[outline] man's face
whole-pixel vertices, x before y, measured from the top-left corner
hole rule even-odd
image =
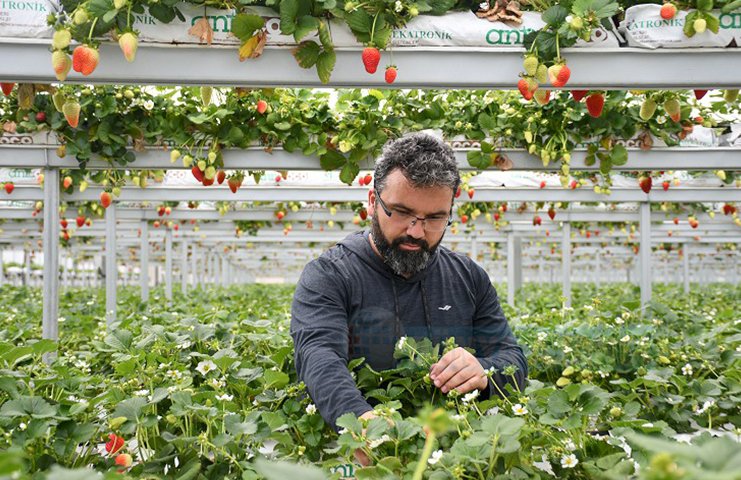
[[[415,221],[410,215],[422,218],[437,219],[438,224],[446,222],[450,214],[453,191],[447,187],[414,188],[398,169],[387,177],[385,186],[378,199],[373,191],[369,192],[369,212],[372,216],[372,240],[387,265],[397,274],[403,276],[410,276],[417,273],[426,267],[430,257],[442,240],[445,230],[433,231],[423,228],[422,221]],[[391,213],[389,217],[381,205],[381,201]]]

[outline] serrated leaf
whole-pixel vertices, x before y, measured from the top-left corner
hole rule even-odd
[[[299,18],[294,31],[294,39],[299,42],[307,35],[313,31],[318,30],[319,26],[319,20],[315,17],[308,15],[306,15]]]
[[[49,404],[47,401],[40,397],[23,396],[16,399],[4,403],[0,409],[0,416],[11,417],[23,417],[28,416],[39,419],[53,417],[57,412],[56,408]]]
[[[684,34],[690,39],[696,33],[694,27],[694,20],[698,18],[699,13],[696,11],[690,11],[685,18],[685,23],[683,29]]]
[[[484,153],[480,151],[469,151],[467,154],[467,159],[470,165],[474,168],[478,170],[483,170],[489,167],[491,163],[489,155]]]
[[[289,35],[294,33],[296,26],[296,18],[298,14],[299,6],[298,0],[282,0],[280,3],[280,24],[281,32],[286,35]]]
[[[332,50],[326,50],[320,54],[316,64],[318,76],[323,84],[327,84],[329,81],[336,62],[336,53]]]
[[[263,18],[257,15],[253,15],[241,13],[235,16],[232,22],[232,34],[241,40],[246,41],[254,36],[264,26],[265,22]]]
[[[324,170],[329,171],[335,170],[339,168],[345,164],[347,160],[342,154],[334,150],[330,150],[320,157],[320,165]]]
[[[176,17],[176,13],[174,9],[166,6],[161,3],[155,3],[149,5],[149,12],[154,18],[163,23],[170,23]]]
[[[340,180],[344,183],[351,185],[359,173],[359,167],[356,163],[350,162],[346,162],[342,168],[340,172]]]
[[[133,397],[135,398],[130,398],[118,403],[118,404],[112,415],[114,417],[124,417],[133,422],[136,422],[140,415],[143,407],[147,405],[147,399],[140,397]]]
[[[299,65],[303,68],[312,68],[317,62],[321,49],[319,45],[312,41],[304,41],[295,48],[293,54]]]
[[[302,480],[324,480],[326,477],[324,472],[316,467],[305,465],[298,465],[286,462],[271,462],[258,457],[254,464],[257,471],[268,480],[284,480],[290,478],[299,478]]]
[[[628,152],[626,148],[622,145],[618,144],[613,147],[611,154],[611,163],[617,166],[621,166],[626,164],[628,159]]]
[[[553,5],[541,14],[541,18],[545,23],[555,28],[559,27],[560,25],[564,23],[566,18],[569,14],[569,11],[565,8],[559,5]]]
[[[110,10],[104,14],[102,18],[103,22],[108,23],[112,21],[116,16],[118,14],[118,10],[113,9],[115,10]]]
[[[704,17],[706,21],[706,28],[716,34],[719,32],[719,19],[715,16],[709,13],[705,13]]]
[[[712,10],[713,6],[713,0],[697,0],[696,5],[697,10],[706,11]]]
[[[496,121],[488,114],[483,112],[478,116],[478,121],[479,125],[484,132],[490,131],[496,129]]]
[[[353,32],[366,33],[370,33],[372,26],[372,18],[366,11],[361,9],[358,9],[346,15],[345,19],[346,19],[348,25]]]

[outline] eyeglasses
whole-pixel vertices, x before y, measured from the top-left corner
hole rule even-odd
[[[421,222],[422,228],[428,232],[440,232],[446,229],[452,222],[452,213],[448,216],[433,216],[421,218],[411,214],[394,209],[389,209],[382,200],[377,190],[374,190],[375,196],[386,215],[391,218],[394,222],[400,225],[407,225],[407,228],[415,226],[418,221]]]

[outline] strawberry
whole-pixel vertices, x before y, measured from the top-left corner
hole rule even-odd
[[[525,72],[528,76],[534,76],[537,72],[538,67],[539,63],[537,56],[533,55],[527,55],[523,61],[523,65]]]
[[[118,42],[121,49],[125,58],[129,62],[133,62],[135,58],[137,52],[138,46],[138,38],[136,34],[132,32],[126,32],[120,37]]]
[[[544,180],[540,182],[539,188],[542,189],[546,187],[546,183]]]
[[[35,119],[37,123],[45,123],[46,121],[46,113],[42,111],[41,112],[37,112],[35,116]]]
[[[7,182],[4,184],[4,188],[7,194],[9,195],[13,192],[14,188],[14,184],[11,182]]]
[[[460,216],[460,218],[462,223],[465,224],[467,223],[469,218],[468,215],[464,214]]]
[[[737,100],[739,93],[739,89],[726,89],[728,90],[724,90],[723,95],[724,100],[729,104],[733,103]]]
[[[116,465],[126,468],[130,467],[133,463],[133,460],[131,455],[126,453],[122,453],[122,454],[117,455],[114,461]]]
[[[708,90],[694,90],[694,94],[697,100],[699,100],[701,99],[707,94]]]
[[[90,218],[86,218],[85,221],[85,226],[90,227],[92,226],[92,219]]]
[[[60,225],[62,228],[63,229],[67,229],[68,225],[68,223],[66,219],[62,218],[60,221]]]
[[[641,189],[647,194],[649,193],[652,187],[652,177],[643,175],[639,177],[638,182]]]
[[[500,213],[496,212],[493,216],[494,220],[498,222],[499,221],[501,217]]]
[[[665,180],[665,181],[662,182],[662,187],[664,191],[666,191],[668,190],[670,186],[670,182]]]
[[[235,176],[233,176],[229,178],[227,182],[229,187],[232,192],[233,193],[237,193],[236,192],[240,186],[240,182],[238,178]]]
[[[681,114],[680,109],[680,105],[679,100],[675,98],[670,99],[665,101],[663,106],[665,111],[670,117],[674,122],[679,122]]]
[[[192,173],[198,182],[202,182],[204,179],[204,175],[200,168],[196,165],[194,165],[191,170]]]
[[[100,195],[100,202],[103,207],[103,208],[107,208],[110,206],[112,199],[111,193],[106,191],[102,191]]]
[[[79,123],[80,109],[81,109],[80,105],[77,101],[73,100],[68,100],[63,106],[62,110],[65,117],[68,123],[72,128],[76,128]]]
[[[55,31],[53,35],[52,46],[53,50],[62,50],[66,48],[70,45],[72,37],[70,30],[65,29]]]
[[[201,87],[200,88],[200,92],[202,103],[204,107],[208,107],[210,105],[212,97],[213,91],[213,87],[209,86],[203,86]]]
[[[284,212],[279,210],[279,211],[276,212],[276,216],[279,221],[283,219],[285,215],[285,213]]]
[[[550,98],[550,91],[548,90],[544,90],[540,89],[535,91],[534,96],[535,99],[538,104],[543,105],[547,104]]]
[[[597,118],[601,116],[603,110],[605,98],[603,93],[593,93],[587,97],[586,102],[587,109],[590,116]]]
[[[469,197],[469,199],[472,199],[474,195],[475,191],[473,188],[469,188],[471,189],[468,189],[467,193]]]
[[[725,215],[730,215],[736,213],[737,209],[735,206],[727,203],[723,205],[723,211]]]
[[[202,184],[205,186],[212,186],[215,181],[215,176],[210,178],[206,177],[204,173],[204,179],[203,177]]]
[[[91,74],[95,69],[99,62],[99,54],[97,50],[87,45],[83,44],[76,47],[73,52],[72,63],[72,68],[77,72],[79,72],[86,76]]]
[[[363,177],[364,185],[370,185],[372,181],[373,178],[371,174],[367,174]]]
[[[673,221],[675,225],[678,225],[679,221],[679,218],[678,217],[674,217]]]
[[[555,209],[551,207],[548,211],[547,213],[551,220],[554,220],[556,213]]]
[[[539,83],[544,83],[548,81],[548,69],[545,64],[540,64],[536,72],[535,76],[535,80]]]
[[[79,215],[76,219],[76,223],[78,228],[80,228],[84,225],[85,221],[85,217],[81,215]]]
[[[533,218],[533,225],[536,226],[540,226],[542,222],[542,220],[540,216],[539,215],[535,215]]]
[[[459,185],[458,187],[455,194],[455,198],[459,198],[461,193],[461,188]]]
[[[366,47],[363,51],[361,57],[364,65],[367,72],[372,74],[376,72],[381,56],[380,52],[377,48],[373,47]]]
[[[551,84],[555,87],[561,87],[565,86],[568,81],[570,77],[570,70],[566,64],[561,63],[557,63],[548,68],[548,77]]]
[[[11,93],[14,87],[15,83],[0,82],[0,88],[4,94],[4,95],[9,96]]]
[[[160,206],[157,210],[157,212],[158,216],[162,217],[163,216],[165,212],[165,208],[164,206]]]
[[[573,97],[576,102],[580,102],[586,95],[588,92],[588,90],[571,90],[572,97]]]
[[[527,76],[520,79],[518,83],[518,88],[523,97],[527,100],[531,100],[535,92],[538,88],[538,83],[531,77]]]
[[[699,224],[699,221],[693,218],[690,218],[689,221],[689,225],[694,229],[698,228]]]
[[[69,176],[65,176],[63,180],[63,187],[64,189],[68,189],[72,184],[73,183],[73,179]]]
[[[217,174],[217,181],[219,185],[223,184],[224,181],[226,177],[226,173],[222,170],[220,170]]]
[[[164,208],[164,214],[168,216],[170,215],[172,211],[171,207],[168,206]]]
[[[361,208],[359,212],[359,217],[360,215],[361,220],[366,220],[368,215],[367,211],[365,208]]]
[[[651,98],[646,98],[641,105],[639,115],[642,120],[647,121],[652,118],[656,110],[657,106],[656,102]]]
[[[394,66],[388,66],[385,71],[385,79],[386,83],[391,84],[394,82],[397,76],[397,68]]]
[[[705,32],[707,28],[707,21],[703,18],[696,18],[693,23],[693,27],[695,32],[700,34]]]
[[[669,20],[674,18],[677,12],[677,7],[673,3],[670,2],[663,4],[660,10],[660,15],[662,19]]]
[[[159,228],[161,224],[161,222],[157,220],[156,219],[153,223],[153,227],[155,228]]]
[[[71,58],[63,51],[57,50],[52,53],[52,66],[55,72],[56,78],[60,81],[64,81],[67,77],[68,74],[72,66]]]
[[[256,109],[259,114],[264,114],[268,107],[268,105],[266,101],[261,99],[260,101],[259,99],[256,105]]]

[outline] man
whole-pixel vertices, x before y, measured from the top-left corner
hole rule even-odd
[[[374,170],[375,186],[368,192],[368,211],[372,219],[372,231],[353,233],[307,265],[301,276],[293,298],[291,332],[295,346],[295,362],[298,374],[325,421],[336,429],[336,419],[349,411],[363,418],[372,418],[372,407],[361,394],[347,368],[348,359],[363,357],[376,370],[392,368],[394,347],[402,336],[430,338],[434,344],[453,336],[459,346],[474,348],[475,356],[462,347],[447,353],[430,369],[431,380],[445,394],[454,388],[463,394],[478,388],[484,397],[496,392],[484,371],[493,366],[498,373],[492,378],[502,390],[510,379],[500,374],[504,366],[515,365],[517,384],[523,387],[527,373],[526,360],[508,325],[488,276],[473,260],[440,246],[446,227],[451,223],[454,195],[460,183],[456,159],[451,148],[432,136],[417,133],[387,144]]]

